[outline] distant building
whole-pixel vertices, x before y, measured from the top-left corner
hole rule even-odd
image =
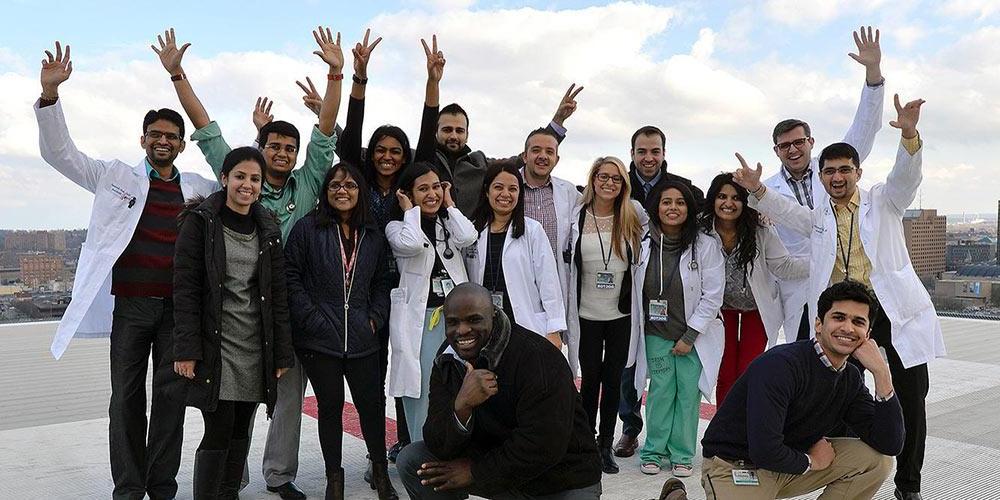
[[[26,252],[61,252],[67,249],[65,230],[54,230],[50,231],[11,231],[6,233],[3,243],[6,250],[10,250]]]
[[[917,274],[921,279],[928,281],[946,271],[946,239],[947,217],[937,215],[936,209],[918,209],[916,210],[906,210],[903,218],[904,236],[910,259]]]
[[[964,307],[982,307],[987,306],[1000,307],[1000,266],[990,263],[965,266],[956,271],[945,272],[935,285],[935,297],[941,299],[948,299],[955,300]]]
[[[961,240],[949,243],[946,248],[946,271],[955,271],[964,266],[995,261],[996,243],[986,236],[976,240]]]
[[[23,255],[20,257],[21,279],[23,283],[30,287],[35,287],[58,278],[63,270],[63,259],[58,256],[43,254],[36,254],[32,255]]]

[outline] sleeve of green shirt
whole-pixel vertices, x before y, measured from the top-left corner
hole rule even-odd
[[[314,125],[306,152],[306,157],[303,166],[296,175],[299,188],[308,191],[313,199],[319,195],[320,187],[327,172],[333,163],[337,137],[335,132],[330,136],[325,135]]]
[[[222,136],[221,131],[216,121],[212,121],[207,125],[197,130],[191,135],[191,140],[195,141],[216,177],[220,177],[225,156],[233,149],[228,145]]]

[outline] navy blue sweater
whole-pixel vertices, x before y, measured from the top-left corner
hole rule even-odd
[[[705,432],[702,442],[704,456],[749,461],[759,468],[781,473],[802,474],[808,466],[808,460],[805,454],[813,444],[844,423],[848,424],[858,437],[878,452],[892,457],[902,450],[904,434],[903,419],[898,397],[894,396],[885,402],[876,402],[866,388],[861,372],[850,363],[841,372],[835,372],[822,363],[811,339],[774,347],[755,359],[732,388]]]

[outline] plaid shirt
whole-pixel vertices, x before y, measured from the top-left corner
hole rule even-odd
[[[557,249],[558,230],[557,219],[557,215],[553,195],[553,187],[551,179],[544,185],[539,187],[532,187],[526,183],[524,191],[525,205],[524,204],[525,215],[539,222],[542,226],[549,240],[554,255],[557,259],[560,254]]]
[[[832,363],[823,350],[821,346],[818,341],[814,337],[813,341],[815,350],[819,357],[821,362],[828,368],[832,371],[837,372],[841,372],[847,368],[847,362],[843,363],[843,365],[839,368],[834,367]]]
[[[813,173],[811,165],[806,170],[801,180],[797,180],[792,177],[784,165],[780,170],[782,177],[791,189],[800,205],[807,205],[810,209],[814,208],[812,192],[812,177]]]

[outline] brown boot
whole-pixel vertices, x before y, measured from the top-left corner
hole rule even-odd
[[[325,500],[344,500],[344,471],[341,467],[336,470],[327,470],[327,484],[325,494]]]
[[[625,458],[633,456],[638,446],[637,438],[624,433],[615,444],[613,447],[614,455],[618,457]]]
[[[668,478],[665,482],[662,487],[659,500],[687,500],[687,496],[684,484],[678,479],[674,478]]]

